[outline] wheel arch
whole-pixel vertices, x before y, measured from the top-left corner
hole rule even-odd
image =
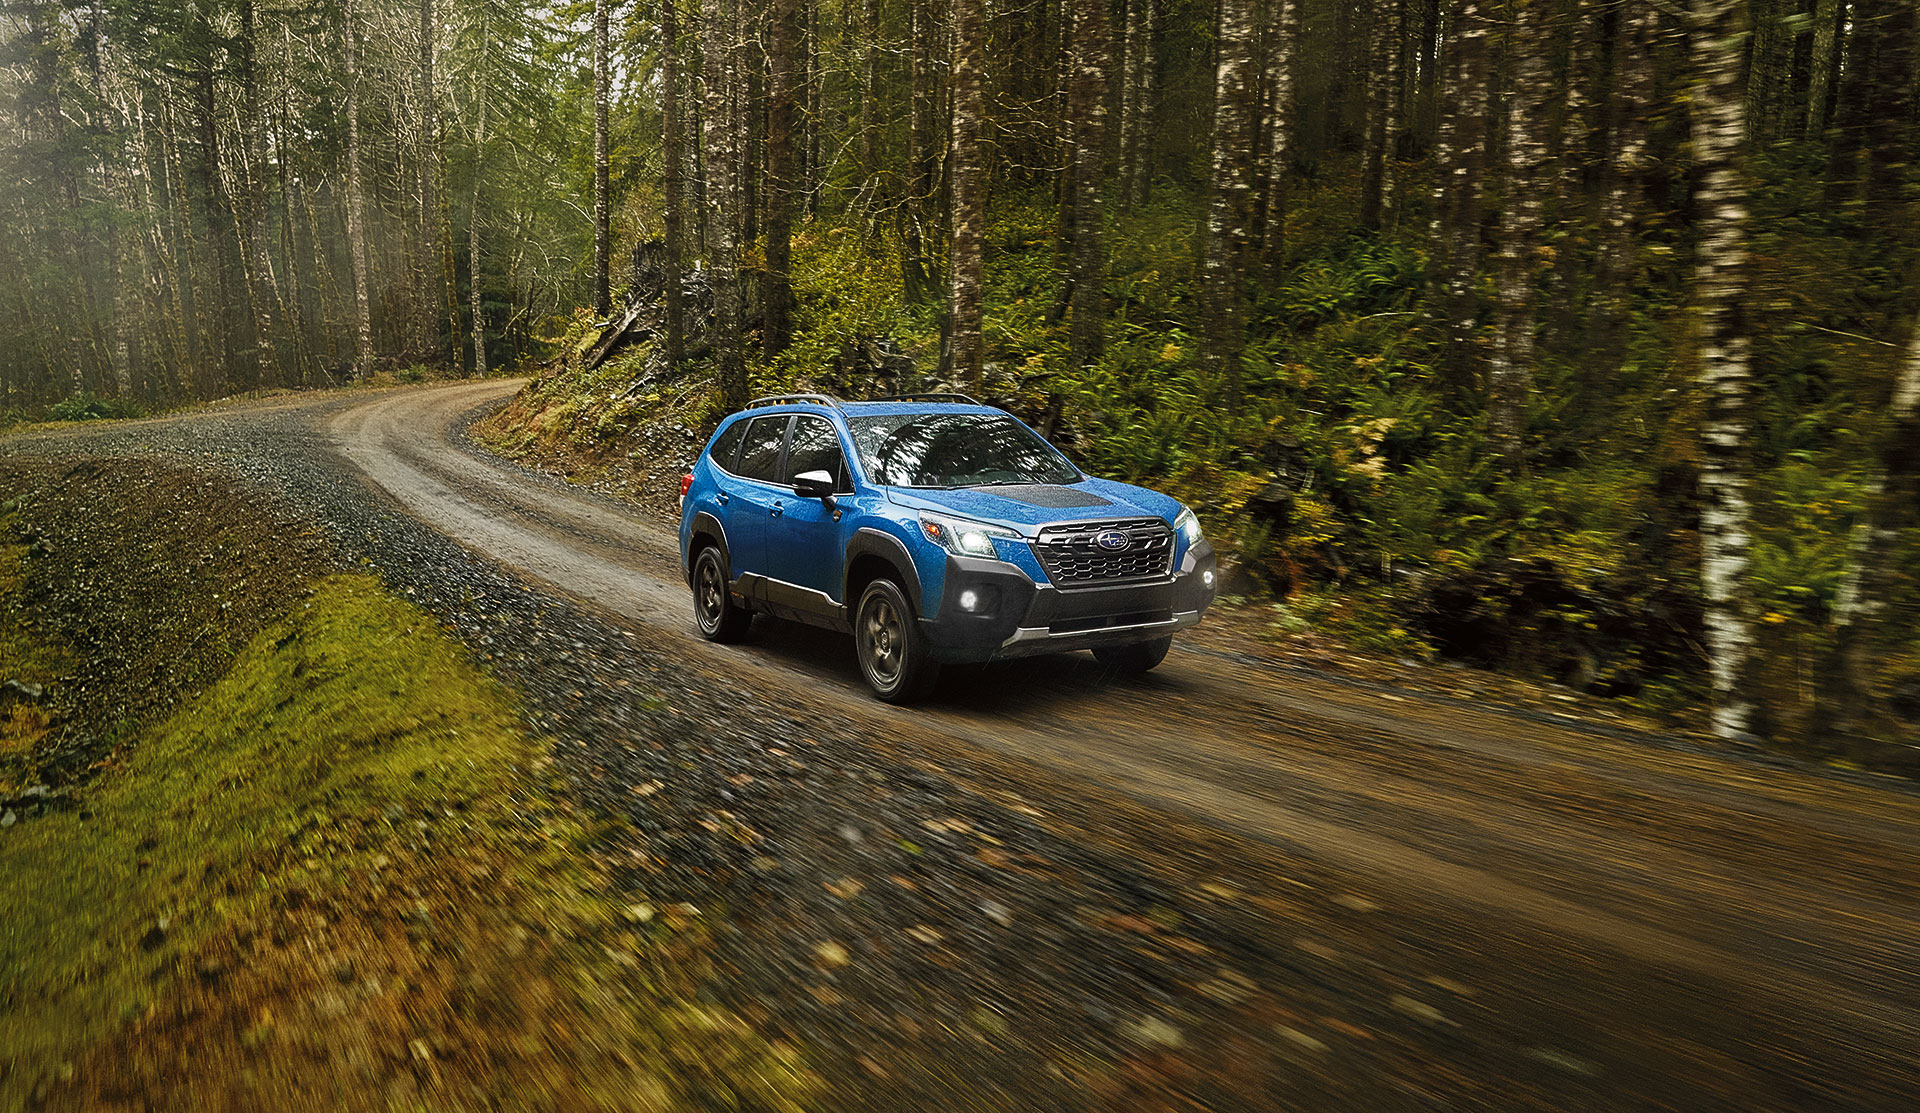
[[[892,574],[891,578],[899,582],[917,618],[922,606],[922,587],[911,556],[903,543],[896,538],[877,529],[868,527],[858,530],[849,543],[844,578],[843,601],[850,617],[858,605],[860,593],[875,579]]]

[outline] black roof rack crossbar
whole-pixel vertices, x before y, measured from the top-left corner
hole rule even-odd
[[[966,394],[955,392],[933,392],[931,393],[917,393],[888,396],[872,399],[877,402],[938,402],[974,405],[984,405],[977,400]]]
[[[839,400],[829,395],[814,393],[798,393],[766,396],[751,400],[747,405],[749,409],[767,406],[805,402],[814,403],[833,408],[839,409],[841,404]]]

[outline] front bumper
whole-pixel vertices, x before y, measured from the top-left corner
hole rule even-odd
[[[921,628],[935,657],[946,662],[973,662],[1153,641],[1196,624],[1216,596],[1216,562],[1211,546],[1204,539],[1190,547],[1173,574],[1155,581],[1064,589],[1036,583],[1016,565],[994,559],[948,556],[941,602],[936,617],[921,619]]]

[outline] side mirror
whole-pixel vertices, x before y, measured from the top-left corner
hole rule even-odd
[[[794,475],[791,480],[796,496],[807,499],[820,499],[831,503],[835,484],[833,475],[823,470],[814,470]]]

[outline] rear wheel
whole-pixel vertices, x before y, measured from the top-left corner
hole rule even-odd
[[[736,642],[744,638],[751,621],[751,612],[734,603],[728,585],[728,572],[725,558],[716,546],[709,545],[701,550],[695,560],[693,574],[694,605],[696,621],[702,635],[708,640],[720,643]]]
[[[1094,648],[1092,652],[1097,661],[1107,668],[1119,673],[1134,675],[1150,671],[1163,661],[1171,646],[1172,639],[1171,635],[1156,640],[1121,646]]]
[[[939,663],[933,660],[902,589],[890,579],[879,579],[869,584],[860,597],[854,625],[856,648],[863,675],[878,698],[889,703],[910,703],[930,693],[939,673]]]

